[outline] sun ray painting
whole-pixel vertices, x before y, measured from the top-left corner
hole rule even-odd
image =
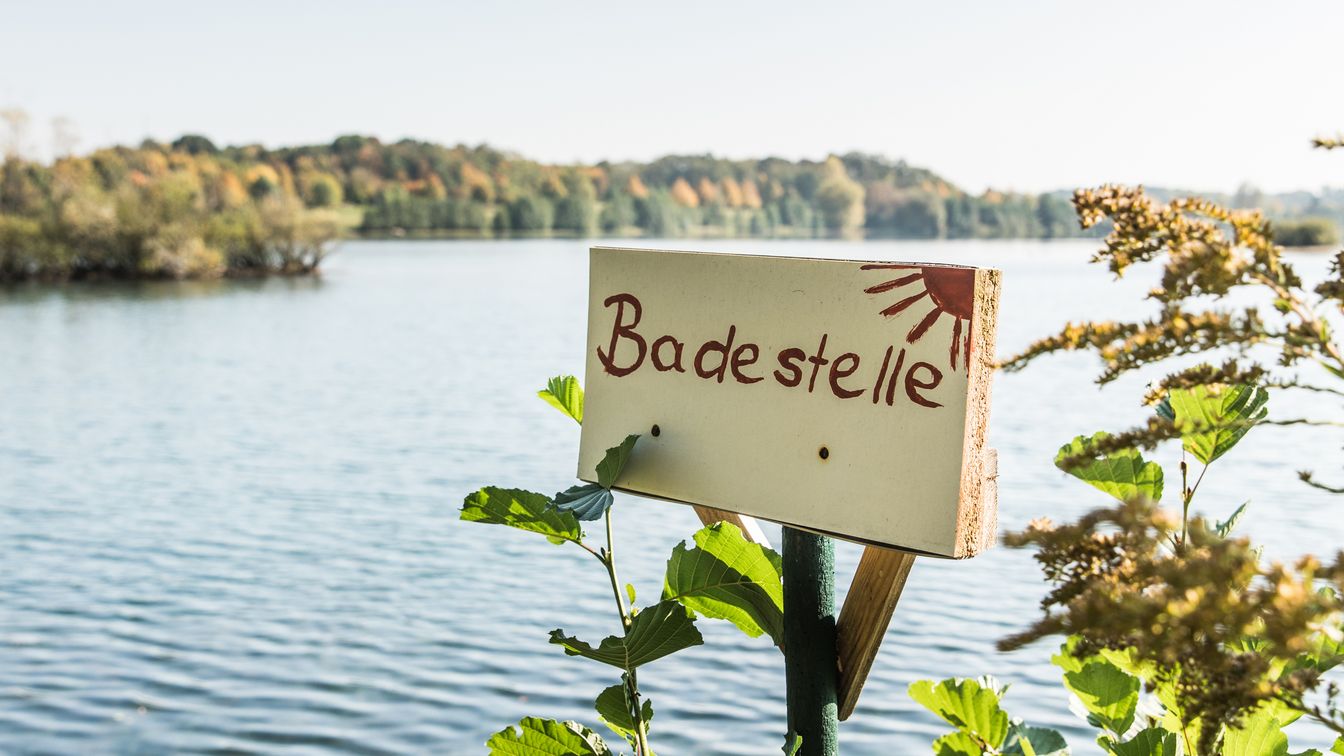
[[[968,369],[972,343],[971,320],[974,302],[975,273],[973,268],[954,266],[924,266],[904,264],[864,264],[862,270],[911,271],[897,277],[868,287],[864,291],[869,294],[897,293],[901,298],[881,310],[882,315],[889,318],[897,316],[913,308],[917,312],[927,306],[923,300],[929,300],[932,305],[906,335],[906,342],[912,344],[918,342],[944,314],[953,317],[953,329],[949,351],[951,368],[956,371],[959,360]]]

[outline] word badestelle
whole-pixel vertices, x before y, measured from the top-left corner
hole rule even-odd
[[[630,375],[648,363],[656,371],[686,373],[691,369],[699,378],[723,383],[728,377],[740,384],[754,384],[771,378],[781,386],[794,389],[806,382],[808,393],[814,392],[819,384],[840,399],[855,399],[871,392],[871,403],[894,404],[899,386],[910,403],[934,409],[943,405],[927,397],[942,381],[943,373],[929,362],[917,361],[906,367],[906,350],[888,346],[871,383],[864,376],[873,375],[871,366],[861,371],[861,366],[874,364],[875,359],[866,362],[855,352],[843,352],[832,359],[826,355],[829,334],[821,333],[817,347],[810,352],[800,347],[783,348],[775,356],[777,368],[758,364],[761,357],[759,344],[744,341],[738,344],[737,326],[729,324],[725,340],[704,341],[688,360],[686,353],[686,344],[670,334],[659,335],[651,341],[636,330],[643,316],[643,305],[632,293],[620,293],[605,298],[604,307],[616,307],[608,348],[597,347],[596,354],[606,373],[618,378]],[[632,344],[636,353],[634,359],[623,363],[617,361],[617,349],[623,340]]]

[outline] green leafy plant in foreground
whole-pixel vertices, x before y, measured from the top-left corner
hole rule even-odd
[[[778,647],[782,641],[782,574],[779,554],[749,540],[731,523],[717,523],[694,533],[693,546],[678,544],[669,558],[660,601],[638,609],[635,586],[621,583],[618,576],[612,525],[613,489],[633,455],[639,436],[630,435],[609,450],[595,468],[597,482],[577,485],[552,497],[516,488],[485,487],[466,497],[461,512],[462,520],[503,525],[544,536],[554,544],[576,546],[602,563],[611,589],[621,632],[594,644],[555,628],[549,640],[566,654],[592,660],[619,670],[621,681],[598,692],[593,706],[603,724],[632,747],[636,756],[650,756],[649,729],[654,713],[652,703],[640,693],[638,673],[646,664],[704,642],[695,622],[697,617],[728,620],[752,638],[767,634]],[[494,734],[486,743],[492,754],[539,756],[601,756],[613,752],[598,734],[578,723],[529,717]],[[583,393],[575,377],[554,377],[538,396],[580,424],[583,419]],[[581,523],[602,520],[606,537],[604,545],[591,545]]]
[[[1057,351],[1095,351],[1105,366],[1098,383],[1193,355],[1225,354],[1223,365],[1187,364],[1152,384],[1146,400],[1158,410],[1147,423],[1124,433],[1078,437],[1061,449],[1056,464],[1118,501],[1061,527],[1042,519],[1005,539],[1012,546],[1033,548],[1052,589],[1042,602],[1043,616],[1029,630],[999,642],[1005,651],[1053,634],[1068,638],[1054,661],[1108,753],[1126,756],[1201,754],[1289,756],[1286,726],[1306,717],[1344,736],[1338,686],[1323,675],[1341,661],[1343,555],[1328,567],[1307,555],[1291,566],[1263,564],[1257,547],[1233,531],[1247,505],[1243,502],[1218,522],[1192,515],[1191,504],[1207,471],[1257,425],[1338,426],[1331,416],[1267,419],[1265,386],[1312,393],[1315,413],[1344,396],[1344,356],[1332,318],[1344,314],[1344,253],[1334,254],[1328,273],[1313,285],[1302,282],[1274,239],[1274,229],[1261,211],[1229,209],[1193,196],[1160,203],[1139,187],[1109,185],[1075,192],[1073,203],[1084,229],[1108,221],[1112,226],[1093,261],[1105,263],[1117,277],[1136,266],[1160,262],[1161,281],[1147,293],[1157,312],[1146,319],[1074,322],[1002,363],[1010,372]],[[1160,465],[1140,455],[1171,439],[1180,441],[1179,490]],[[1268,295],[1271,306],[1228,307],[1226,297],[1236,291]],[[1322,483],[1304,469],[1298,476],[1317,489],[1344,494],[1344,487]],[[1343,738],[1335,740],[1332,753],[1344,753]]]
[[[1219,523],[1191,514],[1191,504],[1208,469],[1266,417],[1267,392],[1251,384],[1171,388],[1157,406],[1157,415],[1181,441],[1179,513],[1162,508],[1170,494],[1163,468],[1104,432],[1074,439],[1059,450],[1056,465],[1118,501],[1063,527],[1042,519],[1005,538],[1010,547],[1033,546],[1046,578],[1054,587],[1042,602],[1044,614],[1029,630],[1000,641],[1001,650],[1011,650],[1052,634],[1068,638],[1052,662],[1061,669],[1063,684],[1098,731],[1097,744],[1114,756],[1167,756],[1205,754],[1228,756],[1290,756],[1286,728],[1304,716],[1338,733],[1333,752],[1344,753],[1344,714],[1339,707],[1339,687],[1323,675],[1344,660],[1344,557],[1328,568],[1309,555],[1291,566],[1262,564],[1259,549],[1232,531],[1247,505],[1241,504]],[[1006,715],[1001,715],[992,687],[951,680],[914,683],[911,696],[959,728],[933,745],[938,755],[1030,753],[1027,747],[1012,751]],[[1027,737],[1031,750],[1063,753],[1060,743]]]

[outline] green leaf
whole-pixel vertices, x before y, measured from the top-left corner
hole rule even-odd
[[[586,484],[579,486],[574,486],[554,496],[554,507],[560,511],[572,513],[579,521],[590,521],[600,519],[615,501],[613,495],[608,489],[596,484]]]
[[[636,598],[636,592],[635,588],[632,583],[627,583],[625,587],[628,599],[631,605],[635,604]]]
[[[785,756],[796,756],[802,745],[802,737],[793,731],[789,731],[785,737],[785,743],[782,749]]]
[[[1325,673],[1344,662],[1344,639],[1333,639],[1325,630],[1317,630],[1308,639],[1308,648],[1306,652],[1298,655],[1288,667],[1288,671],[1305,668],[1311,668],[1321,673]]]
[[[1135,649],[1131,647],[1123,649],[1100,649],[1098,655],[1106,661],[1114,665],[1126,673],[1142,680],[1152,679],[1157,676],[1158,666],[1153,662],[1140,659]],[[1071,636],[1061,649],[1061,654],[1070,651],[1078,640],[1076,636]]]
[[[1052,658],[1052,662],[1064,671],[1064,685],[1081,700],[1095,726],[1099,726],[1118,736],[1122,736],[1128,731],[1134,720],[1139,698],[1140,680],[1099,656],[1080,660],[1071,653],[1072,642],[1066,642],[1059,653]]]
[[[1307,649],[1286,662],[1277,662],[1271,665],[1270,674],[1284,681],[1303,670],[1311,670],[1320,676],[1344,662],[1344,640],[1334,640],[1325,630],[1318,630],[1307,638]],[[1282,727],[1287,727],[1301,717],[1303,712],[1289,707],[1285,702],[1271,701],[1261,705],[1262,707],[1272,709],[1272,713]]]
[[[1337,754],[1344,756],[1344,736],[1336,739],[1331,749],[1331,753]]]
[[[1225,540],[1231,533],[1242,516],[1249,502],[1242,503],[1226,520],[1215,523],[1215,532],[1218,537]]]
[[[1090,438],[1079,436],[1060,448],[1055,459],[1056,466],[1121,501],[1126,502],[1142,497],[1152,501],[1161,500],[1163,488],[1163,471],[1157,463],[1145,461],[1137,450],[1129,449],[1112,452],[1101,458],[1091,451],[1095,444],[1111,436],[1103,431],[1095,434]]]
[[[464,521],[506,525],[522,530],[542,534],[555,543],[581,542],[583,534],[577,521],[572,514],[558,511],[550,506],[551,502],[544,495],[519,489],[506,489],[495,487],[485,487],[465,498],[460,517]]]
[[[546,388],[538,392],[538,396],[554,407],[581,424],[583,420],[584,408],[584,394],[579,382],[574,376],[557,376],[549,380]]]
[[[720,522],[701,529],[692,536],[696,547],[688,549],[684,541],[676,545],[668,561],[662,598],[678,601],[693,611],[705,617],[728,620],[750,637],[757,637],[766,632],[778,646],[783,640],[783,620],[782,569],[779,555],[767,548],[747,540],[735,524]]]
[[[909,686],[909,693],[912,699],[929,709],[955,727],[996,749],[1001,748],[1008,734],[1009,718],[999,705],[999,694],[990,687],[983,687],[978,681],[967,679],[947,679],[935,684],[928,680],[916,681]],[[934,751],[939,752],[936,743]]]
[[[943,736],[934,741],[932,745],[935,756],[982,756],[983,752],[978,743],[973,737],[965,732],[958,731]]]
[[[1242,720],[1240,728],[1227,728],[1224,735],[1223,756],[1288,756],[1288,738],[1282,729],[1283,725],[1271,710],[1261,707]]]
[[[1003,752],[1004,756],[1069,756],[1070,750],[1063,735],[1053,729],[1014,724],[1011,729]]]
[[[596,466],[596,470],[600,486],[606,489],[610,489],[618,479],[629,459],[639,435],[628,435],[619,446],[608,449],[603,458]]]
[[[567,654],[586,657],[628,671],[689,647],[703,644],[703,638],[694,625],[694,620],[687,609],[675,601],[664,601],[637,612],[625,636],[607,636],[596,648],[557,629],[551,632],[551,643],[562,646]]]
[[[1210,385],[1171,390],[1168,398],[1175,417],[1174,423],[1181,432],[1185,450],[1207,465],[1229,451],[1256,424],[1267,416],[1268,391],[1260,387],[1251,385]]]
[[[491,755],[508,756],[610,756],[612,752],[597,734],[576,722],[563,722],[532,717],[524,717],[516,727],[510,726],[494,734],[486,743]]]
[[[633,744],[636,731],[636,727],[629,702],[627,686],[623,683],[603,689],[595,701],[595,708],[600,718],[607,727],[620,736]],[[652,702],[646,698],[642,703],[641,712],[646,729],[653,716]]]
[[[594,703],[594,707],[600,719],[605,725],[619,736],[629,741],[634,737],[636,727],[630,710],[626,685],[622,684],[617,684],[604,689],[597,697]]]
[[[1150,727],[1139,732],[1130,740],[1120,743],[1116,743],[1111,746],[1112,756],[1177,756],[1177,734],[1159,727]]]

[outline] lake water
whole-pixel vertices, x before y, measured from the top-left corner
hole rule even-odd
[[[556,626],[594,640],[614,631],[606,577],[587,555],[511,529],[458,522],[462,497],[492,482],[552,493],[572,482],[578,427],[533,397],[549,375],[583,371],[587,244],[569,241],[455,242],[348,242],[319,279],[0,288],[0,753],[481,753],[488,735],[527,714],[596,722],[589,702],[616,678],[608,667],[564,655],[546,636]],[[1065,730],[1078,753],[1093,752],[1048,663],[1053,642],[1001,655],[993,641],[1029,623],[1044,589],[1029,553],[999,548],[969,562],[918,560],[856,713],[840,730],[845,753],[918,755],[945,728],[904,694],[915,678],[992,673],[1013,685],[1006,702],[1016,717]],[[1105,497],[1053,468],[1054,450],[1075,434],[1140,422],[1142,378],[1097,389],[1095,358],[1072,354],[996,379],[991,443],[1000,450],[1000,525],[1015,529],[1036,515],[1064,519],[1105,503]],[[654,744],[664,754],[777,754],[784,728],[783,660],[765,639],[750,640],[725,623],[702,621],[706,644],[647,667],[640,680],[655,704]],[[1073,319],[1135,313],[1145,280],[1118,282],[1085,260],[1097,243],[677,242],[664,246],[795,255],[958,262],[1003,268],[1001,355]],[[1265,427],[1219,464],[1201,490],[1202,508],[1220,515],[1252,497],[1245,525],[1274,557],[1334,552],[1344,537],[1343,503],[1296,483],[1296,468],[1338,472],[1340,433]],[[615,511],[623,572],[645,599],[658,593],[667,552],[699,526],[688,507],[622,496]],[[858,547],[838,546],[841,591],[858,560]],[[1292,400],[1276,394],[1270,409],[1287,417]],[[1325,268],[1324,258],[1301,259],[1308,277]]]

